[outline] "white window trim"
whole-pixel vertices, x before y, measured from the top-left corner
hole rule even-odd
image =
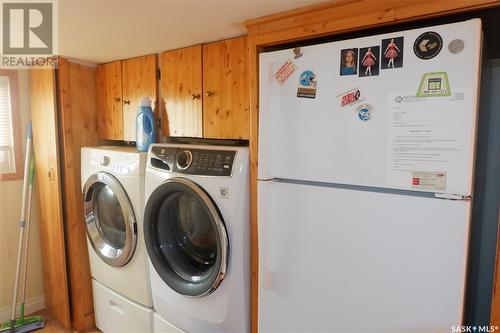
[[[0,173],[0,181],[21,179],[23,175],[22,160],[22,151],[21,128],[20,118],[19,97],[19,91],[18,74],[16,70],[12,70],[0,69],[0,76],[5,76],[9,77],[11,113],[12,132],[13,142],[13,156],[15,168],[12,173]]]

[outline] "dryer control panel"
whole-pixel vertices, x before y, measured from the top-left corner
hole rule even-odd
[[[236,151],[226,150],[216,150],[194,149],[183,147],[169,147],[155,146],[151,148],[150,161],[153,167],[177,173],[193,175],[222,176],[231,176]]]

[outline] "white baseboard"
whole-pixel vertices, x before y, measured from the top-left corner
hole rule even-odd
[[[45,308],[45,299],[43,295],[41,296],[35,297],[25,300],[25,315],[39,311]],[[6,320],[10,319],[11,313],[11,306],[7,306],[0,309],[0,323]],[[19,315],[20,302],[16,308],[16,316],[20,316]]]

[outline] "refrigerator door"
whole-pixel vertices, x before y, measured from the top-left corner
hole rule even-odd
[[[268,181],[259,181],[259,332],[398,332],[450,332],[452,326],[461,324],[464,294],[470,207],[469,202],[351,190]]]
[[[476,19],[463,22],[315,45],[300,48],[302,55],[295,60],[291,49],[260,54],[259,133],[259,179],[279,178],[416,190],[421,191],[469,195],[471,191],[479,78],[481,39],[481,20]],[[345,55],[346,50],[353,50],[358,66],[356,75],[341,75],[341,54]],[[398,67],[389,68],[384,45],[393,38],[399,44]],[[366,70],[362,60],[366,52],[364,47],[370,47],[381,67],[377,64],[371,68],[371,75],[363,76]],[[420,59],[415,51],[432,46],[442,49],[433,58]],[[301,83],[307,84],[310,80],[315,88],[305,93]],[[416,97],[418,92],[422,95],[432,97]]]

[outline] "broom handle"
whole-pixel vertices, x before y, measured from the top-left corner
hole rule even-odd
[[[31,215],[32,199],[34,176],[34,169],[35,171],[34,162],[34,157],[32,156],[30,161],[29,168],[29,178],[28,197],[27,204],[26,223],[25,227],[26,229],[25,234],[23,264],[23,273],[21,287],[21,299],[20,318],[22,322],[24,320],[25,300],[26,287],[27,271],[28,256],[29,246],[29,242]]]
[[[25,157],[24,172],[24,176],[21,211],[21,216],[19,224],[20,227],[18,252],[17,261],[15,282],[13,295],[13,299],[11,313],[11,322],[13,321],[15,324],[16,315],[16,308],[18,287],[20,271],[22,251],[23,247],[24,237],[25,215],[26,203],[27,199],[26,194],[27,194],[29,171],[29,167],[31,152],[32,134],[31,121],[28,125],[26,147]]]

